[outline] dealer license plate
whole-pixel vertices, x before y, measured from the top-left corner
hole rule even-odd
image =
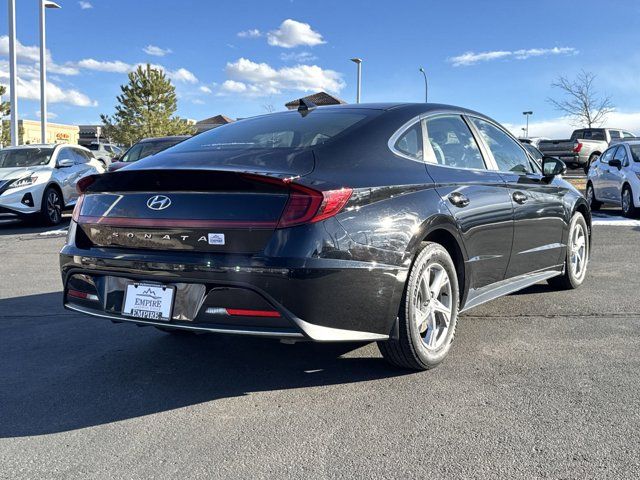
[[[172,313],[173,301],[175,293],[175,287],[140,283],[129,283],[126,288],[122,312],[125,315],[142,319],[162,321],[170,321]]]

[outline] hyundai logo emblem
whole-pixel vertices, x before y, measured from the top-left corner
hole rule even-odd
[[[157,196],[150,197],[147,202],[147,208],[154,210],[163,210],[169,207],[172,203],[170,198],[166,196],[162,195],[155,195]]]

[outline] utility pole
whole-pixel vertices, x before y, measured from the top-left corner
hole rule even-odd
[[[51,1],[45,0],[40,0],[40,93],[41,109],[40,107],[41,119],[41,143],[43,144],[47,143],[47,90],[46,67],[46,34],[45,13],[45,9],[50,8],[61,8],[59,5]]]
[[[428,101],[428,82],[427,78],[426,73],[423,67],[420,67],[419,71],[423,74],[424,78],[425,86],[425,103],[429,102]]]
[[[10,110],[10,126],[11,146],[18,146],[18,117],[17,72],[16,47],[16,29],[15,6],[15,0],[8,0],[9,39],[9,56]]]
[[[522,114],[525,115],[526,119],[526,138],[529,138],[529,116],[533,114],[533,111],[526,111]]]
[[[352,58],[351,61],[357,64],[357,88],[356,103],[360,103],[361,97],[361,86],[362,70],[361,72],[362,59],[358,58]]]

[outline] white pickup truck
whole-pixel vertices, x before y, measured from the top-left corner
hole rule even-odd
[[[565,162],[568,166],[584,168],[585,172],[588,172],[590,164],[599,157],[602,152],[607,149],[612,141],[630,138],[635,138],[633,134],[623,130],[614,128],[586,128],[574,130],[570,139],[556,140],[544,140],[539,142],[538,148],[544,155],[558,158]]]

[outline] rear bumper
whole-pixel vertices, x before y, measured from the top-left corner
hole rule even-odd
[[[59,256],[64,287],[64,307],[92,316],[118,321],[199,331],[295,339],[305,339],[322,342],[343,341],[370,341],[387,339],[393,329],[407,271],[398,267],[346,260],[309,258],[298,259],[182,252],[178,253],[95,249],[80,249],[72,245],[66,245]],[[128,282],[150,282],[177,287],[171,322],[134,319],[121,314],[124,291]],[[276,311],[279,317],[240,317],[221,314],[224,308]],[[69,288],[93,294],[94,300],[81,299],[68,295]]]

